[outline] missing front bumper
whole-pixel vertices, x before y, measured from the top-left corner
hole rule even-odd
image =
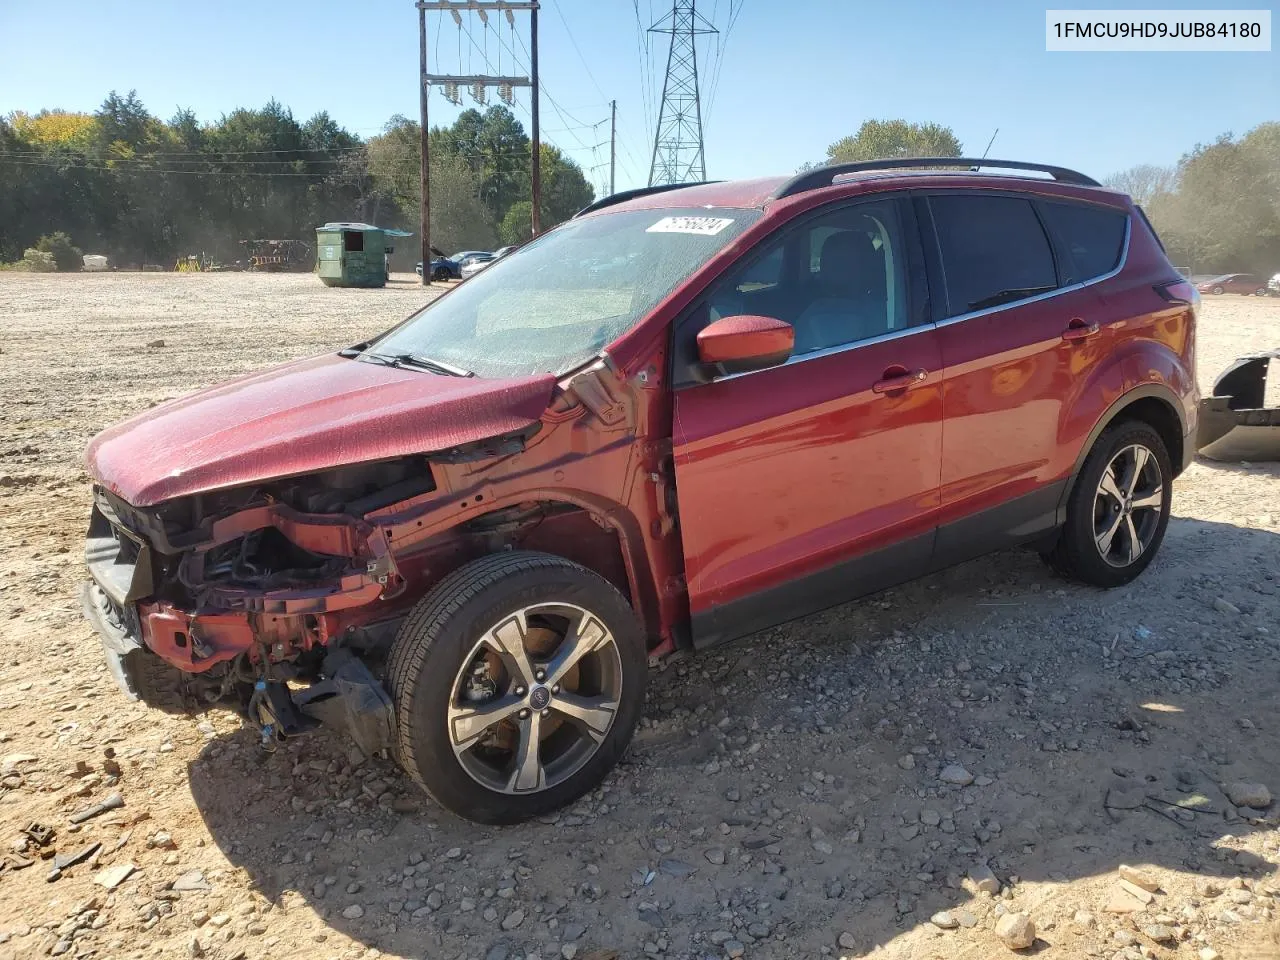
[[[1266,408],[1266,387],[1271,360],[1280,359],[1280,350],[1238,358],[1217,380],[1212,395],[1200,401],[1196,442],[1196,448],[1201,455],[1217,461],[1280,461],[1280,408]]]

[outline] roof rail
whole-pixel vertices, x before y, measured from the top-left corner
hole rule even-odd
[[[598,200],[583,208],[575,214],[575,218],[604,208],[640,197],[722,181],[700,181],[683,183],[650,186],[621,191]]]
[[[846,174],[903,168],[940,167],[965,167],[975,172],[982,168],[1012,169],[1043,172],[1051,175],[1054,180],[1083,186],[1101,186],[1098,182],[1083,174],[1063,167],[1027,162],[951,157],[905,157],[833,164],[802,173],[783,184],[774,195],[775,200],[831,185],[835,178]]]

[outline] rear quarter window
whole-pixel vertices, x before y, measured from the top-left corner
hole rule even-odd
[[[1058,236],[1069,255],[1074,266],[1074,281],[1083,282],[1111,272],[1118,265],[1123,251],[1127,214],[1119,210],[1071,203],[1044,202],[1041,208],[1051,230]]]

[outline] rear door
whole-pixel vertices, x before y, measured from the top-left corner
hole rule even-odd
[[[938,562],[952,562],[1030,538],[1055,526],[1057,507],[1076,453],[1061,444],[1062,422],[1081,390],[1099,390],[1119,396],[1125,384],[1118,364],[1100,371],[1119,336],[1091,282],[1119,264],[1128,218],[1113,208],[1035,199],[1026,194],[958,191],[932,194],[922,204],[935,236],[928,243],[944,372],[943,395],[945,418],[941,475]]]
[[[715,284],[703,301],[677,327],[673,430],[677,496],[695,643],[701,646],[777,623],[917,575],[929,565],[936,521],[941,443],[941,384],[939,348],[923,296],[922,255],[910,205],[904,197],[843,204],[784,228]],[[795,328],[796,348],[789,362],[769,369],[706,380],[696,369],[694,337],[712,319],[746,313],[784,319]]]

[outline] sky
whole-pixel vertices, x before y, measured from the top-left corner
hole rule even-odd
[[[700,44],[707,175],[713,180],[790,173],[803,163],[823,159],[828,145],[872,118],[938,122],[951,127],[969,153],[981,154],[998,128],[989,156],[1070,166],[1099,178],[1140,163],[1172,164],[1193,147],[1280,117],[1280,46],[1267,53],[1046,53],[1044,4],[999,0],[981,5],[955,2],[830,0],[698,0],[698,10],[722,31]],[[301,121],[323,109],[354,134],[373,136],[393,114],[418,117],[418,32],[413,0],[223,0],[195,5],[168,0],[64,1],[56,5],[0,0],[0,114],[49,108],[92,111],[110,90],[135,90],[153,113],[166,119],[182,106],[208,122],[239,106],[261,106],[274,96]],[[543,136],[579,162],[598,189],[608,186],[609,100],[618,104],[618,189],[646,184],[669,37],[640,32],[670,11],[670,0],[543,0],[539,17]],[[502,20],[486,29],[469,14],[470,40],[445,13],[428,14],[431,72],[525,72],[525,48]],[[436,91],[430,99],[430,123],[448,125],[460,111]],[[516,116],[529,128],[529,93],[517,92]],[[528,14],[516,14],[516,29],[527,44]],[[1240,8],[1199,0],[1196,9]]]

